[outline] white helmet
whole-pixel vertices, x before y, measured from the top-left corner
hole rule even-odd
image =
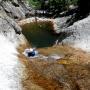
[[[33,50],[32,48],[29,49],[31,53]]]

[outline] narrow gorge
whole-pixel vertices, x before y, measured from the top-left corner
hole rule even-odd
[[[90,64],[90,34],[90,16],[88,15],[87,17],[80,20],[76,21],[71,25],[66,21],[68,20],[73,21],[72,16],[73,15],[70,15],[65,17],[51,18],[39,17],[35,17],[35,13],[33,8],[32,8],[27,0],[0,0],[0,90],[89,90],[90,88]],[[35,47],[39,53],[40,54],[46,57],[49,57],[46,61],[43,56],[43,58],[29,58],[23,55],[23,53],[26,48],[30,48],[31,47]],[[52,59],[53,54],[54,55],[59,55],[61,58],[57,60]]]

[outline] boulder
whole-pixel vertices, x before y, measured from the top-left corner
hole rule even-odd
[[[29,6],[26,2],[26,1],[19,0],[5,1],[1,0],[0,3],[0,5],[4,11],[5,11],[7,15],[17,20],[25,19],[25,18],[29,16],[31,10],[33,9],[30,7]]]
[[[26,18],[32,8],[30,8],[26,1],[26,0],[25,1],[21,0],[0,0],[0,34],[2,34],[8,39],[12,42],[18,45],[19,45],[20,41],[23,43],[24,43],[25,39],[25,37],[23,36],[21,27],[17,24],[17,20],[23,19]]]
[[[86,51],[89,52],[90,52],[90,16],[88,16],[88,17],[76,22],[72,25],[68,27],[67,28],[68,25],[66,23],[67,19],[66,18],[64,19],[63,17],[63,21],[61,18],[57,19],[54,20],[56,20],[55,25],[56,25],[55,28],[56,32],[60,34],[59,39],[58,37],[58,42],[59,44],[63,44],[63,45],[67,44],[74,47],[78,48],[82,48],[81,49]]]
[[[14,20],[7,16],[5,12],[1,12],[0,15],[0,34],[4,35],[7,39],[14,43],[18,45],[19,41],[23,38],[21,31],[22,31],[20,27]]]

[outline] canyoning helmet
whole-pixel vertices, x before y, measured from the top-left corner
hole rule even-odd
[[[28,49],[31,51],[29,52],[33,52],[33,49],[32,48]]]

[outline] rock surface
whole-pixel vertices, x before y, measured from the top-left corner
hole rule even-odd
[[[23,43],[23,44],[25,43],[25,39],[21,31],[22,31],[20,27],[16,22],[14,16],[15,14],[15,17],[18,16],[18,18],[18,19],[22,19],[23,18],[21,14],[20,14],[23,10],[19,12],[18,11],[19,9],[15,9],[17,8],[13,6],[12,2],[14,2],[15,6],[18,2],[16,2],[18,0],[14,0],[11,2],[7,0],[0,0],[0,70],[1,68],[0,73],[0,90],[23,90],[22,87],[21,81],[23,77],[23,74],[24,66],[20,61],[18,57],[18,53],[16,48],[21,44]],[[24,11],[24,15],[26,14]],[[17,10],[17,12],[15,11],[16,10]],[[19,16],[17,15],[21,15]]]
[[[63,44],[67,44],[77,48],[80,48],[88,52],[90,52],[90,16],[88,16],[88,17],[82,20],[76,22],[71,26],[67,27],[63,27],[61,26],[65,24],[65,20],[64,22],[63,20],[64,24],[63,23],[59,23],[57,24],[58,28],[57,27],[56,32],[58,29],[58,33],[60,33],[60,37],[58,38],[58,42],[62,43]],[[63,22],[61,20],[63,19],[58,19],[58,22]]]
[[[81,20],[74,23],[73,25],[69,26],[68,25],[66,22],[67,22],[67,20],[71,18],[71,16],[67,16],[67,17],[58,18],[54,19],[40,18],[37,17],[37,21],[39,22],[40,21],[51,21],[53,24],[54,29],[57,34],[59,34],[59,37],[57,39],[56,44],[64,44],[62,45],[66,44],[77,48],[80,48],[85,51],[90,52],[90,46],[89,48],[90,44],[90,16],[89,16],[86,18]],[[22,26],[29,23],[34,22],[35,22],[35,18],[27,18],[29,19],[22,20],[19,22],[17,23]]]
[[[17,24],[16,20],[18,20],[23,19],[27,17],[27,14],[29,14],[29,12],[31,9],[26,2],[27,1],[17,0],[11,0],[13,1],[7,0],[0,0],[0,33],[4,35],[6,37],[8,38],[6,39],[10,39],[9,40],[17,45],[18,44],[19,46],[20,41],[23,42],[25,42],[25,39],[23,35],[22,36],[22,31],[21,27]]]
[[[23,8],[22,3],[21,5],[21,0],[17,0],[7,1],[0,0],[1,5],[0,8],[0,35],[4,35],[5,37],[5,42],[2,43],[3,39],[2,41],[0,37],[0,40],[1,44],[3,48],[0,49],[0,62],[3,62],[3,65],[0,65],[0,67],[4,70],[1,70],[0,76],[1,76],[0,80],[3,85],[1,89],[2,90],[6,90],[8,87],[11,87],[7,90],[23,90],[18,83],[18,75],[16,74],[20,73],[21,75],[22,66],[25,71],[22,71],[24,76],[22,80],[22,83],[24,90],[89,90],[90,88],[90,59],[90,54],[88,54],[85,52],[78,50],[76,50],[70,47],[71,48],[65,47],[56,47],[46,48],[43,50],[41,50],[41,53],[45,55],[49,55],[53,53],[51,52],[61,54],[61,53],[65,55],[66,56],[59,60],[52,60],[52,61],[36,59],[29,60],[21,54],[20,53],[19,59],[12,59],[12,58],[8,60],[10,62],[6,63],[8,57],[7,54],[9,53],[5,52],[11,49],[8,49],[8,43],[6,44],[7,38],[9,42],[10,40],[10,44],[14,43],[18,44],[18,46],[21,40],[23,43],[24,37],[21,30],[21,29],[15,21],[14,19],[20,20],[21,19],[25,18],[27,15],[26,8]],[[81,48],[87,51],[89,51],[90,50],[89,46],[90,38],[90,30],[89,32],[90,26],[90,17],[87,17],[87,18],[77,22],[72,25],[73,26],[67,27],[66,22],[69,17],[57,19],[52,20],[56,26],[55,25],[55,30],[57,30],[57,33],[60,33],[60,37],[58,38],[58,42],[65,44],[73,45],[73,46]],[[14,50],[12,54],[10,51],[10,57],[14,56],[14,54],[17,54],[15,47],[12,47],[15,51]],[[10,83],[10,86],[7,85],[7,84],[5,81],[6,78],[9,82]],[[4,65],[8,66],[7,65],[9,66],[9,64],[13,66],[13,70],[11,66],[9,69]],[[9,70],[14,71],[16,71],[11,74],[10,72],[6,72]],[[2,53],[4,47],[7,47],[4,52]],[[19,53],[24,49],[22,45],[22,48],[20,45],[21,50]],[[3,53],[5,54],[6,56],[2,59]],[[20,64],[19,60],[21,61],[23,65]],[[9,79],[8,79],[9,77],[11,80],[9,81]],[[21,80],[21,77],[19,75],[20,79]],[[5,46],[3,46],[4,44],[7,46]],[[20,80],[20,83],[21,85],[21,81]],[[6,85],[7,87],[4,88]],[[12,7],[13,9],[10,8]],[[11,79],[10,76],[10,74],[11,76]],[[2,79],[3,76],[3,81]],[[13,86],[12,84],[13,81]],[[14,66],[15,64],[15,68]],[[12,78],[13,76],[13,80]]]
[[[33,8],[29,7],[28,2],[27,4],[26,0],[15,0],[9,1],[11,0],[4,0],[6,1],[2,0],[0,2],[0,6],[1,10],[2,10],[9,16],[17,20],[18,18],[18,20],[23,19],[24,19],[29,16],[30,12],[32,9]]]
[[[5,37],[13,43],[15,43],[15,45],[19,45],[19,43],[23,37],[23,35],[21,33],[21,29],[15,21],[9,17],[4,13],[2,13],[4,12],[0,13],[0,34],[4,35]]]

